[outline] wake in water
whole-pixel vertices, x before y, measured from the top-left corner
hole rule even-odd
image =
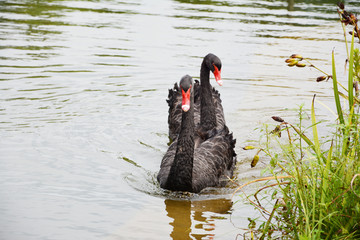
[[[122,158],[129,163],[134,167],[132,171],[123,173],[123,178],[127,184],[137,191],[145,193],[149,195],[164,198],[176,200],[206,200],[211,199],[230,198],[234,191],[237,186],[237,182],[231,182],[225,187],[217,188],[213,187],[204,189],[199,193],[195,193],[175,191],[171,191],[160,188],[160,186],[156,178],[158,172],[153,172],[146,169],[134,161],[126,158]]]

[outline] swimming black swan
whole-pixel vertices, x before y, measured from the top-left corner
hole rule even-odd
[[[182,108],[180,132],[178,136],[170,146],[163,158],[161,163],[160,170],[157,177],[161,187],[169,190],[178,191],[198,192],[207,187],[225,186],[227,181],[227,176],[232,177],[236,161],[236,155],[234,151],[235,141],[225,125],[220,131],[214,129],[209,132],[208,138],[195,148],[194,137],[195,133],[194,116],[194,85],[191,77],[187,75],[180,80],[180,89],[182,96],[181,110]]]
[[[194,84],[194,116],[195,126],[201,125],[202,129],[206,131],[213,129],[216,125],[216,129],[219,130],[223,128],[225,124],[225,120],[223,110],[221,103],[220,94],[211,85],[209,80],[210,70],[214,75],[216,80],[220,86],[222,85],[221,74],[221,66],[222,68],[221,60],[216,55],[209,53],[204,58],[201,66],[200,75],[200,84],[196,81]],[[174,140],[180,131],[181,119],[181,102],[182,96],[180,90],[176,82],[173,89],[169,90],[168,100],[169,110],[168,122],[169,128],[169,136],[171,140]]]

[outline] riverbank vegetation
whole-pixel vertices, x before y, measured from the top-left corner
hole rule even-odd
[[[333,96],[336,108],[336,122],[331,123],[331,132],[326,136],[320,136],[318,129],[324,122],[318,119],[316,112],[317,103],[315,94],[309,112],[300,106],[297,122],[293,123],[280,116],[272,116],[276,126],[266,125],[252,164],[252,168],[260,158],[267,158],[271,160],[266,172],[271,173],[269,177],[254,180],[246,185],[256,182],[265,182],[252,196],[246,197],[249,201],[261,214],[261,219],[251,219],[248,232],[244,235],[244,239],[360,239],[360,95],[359,87],[360,75],[360,53],[356,46],[360,37],[357,16],[345,10],[344,4],[340,3],[338,10],[340,21],[343,26],[348,59],[346,60],[347,74],[347,83],[341,85],[336,72],[334,51],[331,56],[332,66],[332,72],[328,73],[313,65],[310,60],[298,54],[294,54],[285,62],[290,66],[315,68],[321,72],[321,76],[317,77],[316,81],[333,81]],[[348,42],[346,29],[351,27],[351,43]],[[239,186],[237,192],[243,187]]]

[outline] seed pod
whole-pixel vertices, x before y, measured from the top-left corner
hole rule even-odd
[[[281,129],[280,125],[277,125],[274,130],[273,130],[269,133],[273,134],[277,134],[280,139],[281,135]]]
[[[304,63],[300,63],[300,62],[296,64],[296,67],[305,67],[307,65]]]
[[[350,20],[352,21],[352,25],[354,25],[354,23],[356,23],[358,21],[356,16],[352,13],[350,15]]]
[[[347,26],[350,22],[351,21],[347,18],[343,20],[340,21],[343,23]]]
[[[359,92],[359,83],[360,82],[356,81],[353,83],[353,86],[355,90],[356,94],[357,93]]]
[[[326,80],[327,76],[320,76],[315,80],[318,82],[320,82]]]
[[[252,168],[255,167],[259,160],[259,155],[255,155],[251,163],[251,166]]]
[[[296,62],[297,64],[298,60],[293,58],[288,58],[290,59],[286,59],[285,62],[288,63],[292,63]]]
[[[251,150],[256,148],[253,146],[249,146],[251,145],[243,147],[244,150]]]
[[[272,119],[278,122],[282,122],[281,123],[285,121],[280,117],[276,116],[272,116]]]
[[[356,31],[354,31],[354,37],[358,37],[358,35]],[[353,33],[353,31],[349,31],[349,34],[352,35]]]
[[[296,65],[297,63],[298,65],[298,60],[295,60],[293,61],[289,63],[288,62],[288,66],[290,66],[291,67]]]
[[[344,10],[344,6],[345,7],[343,2],[340,2],[337,4],[340,9]]]
[[[293,54],[289,57],[292,58],[296,58],[302,60],[303,59],[302,55],[298,54]]]

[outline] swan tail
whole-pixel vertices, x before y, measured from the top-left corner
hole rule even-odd
[[[168,117],[169,135],[170,139],[173,141],[176,137],[179,131],[180,126],[181,122],[181,94],[180,89],[177,83],[175,83],[173,88],[169,90],[167,102],[169,107],[168,113],[169,113]]]
[[[198,80],[195,80],[194,87],[194,103],[196,103],[200,101],[200,92],[201,92],[200,88],[200,84]]]
[[[181,107],[182,97],[181,91],[180,88],[177,83],[175,83],[173,88],[169,90],[168,99],[166,100],[168,104],[169,108],[168,122],[169,130],[169,136],[172,141],[174,141],[179,133],[180,131],[182,111]],[[195,80],[194,87],[194,102],[195,114],[194,119],[195,123],[201,122],[200,121],[199,109],[200,107],[200,86],[199,81]]]
[[[167,100],[166,100],[170,109],[173,108],[174,108],[175,103],[180,92],[180,89],[177,83],[175,83],[173,89],[169,89],[168,98]]]
[[[231,176],[228,177],[231,177],[236,164],[237,157],[236,157],[237,155],[235,151],[236,139],[234,139],[233,134],[234,133],[230,133],[228,127],[226,126],[225,125],[223,130],[225,135],[225,140],[228,144],[228,152],[227,165],[227,169],[230,173],[231,171]]]

